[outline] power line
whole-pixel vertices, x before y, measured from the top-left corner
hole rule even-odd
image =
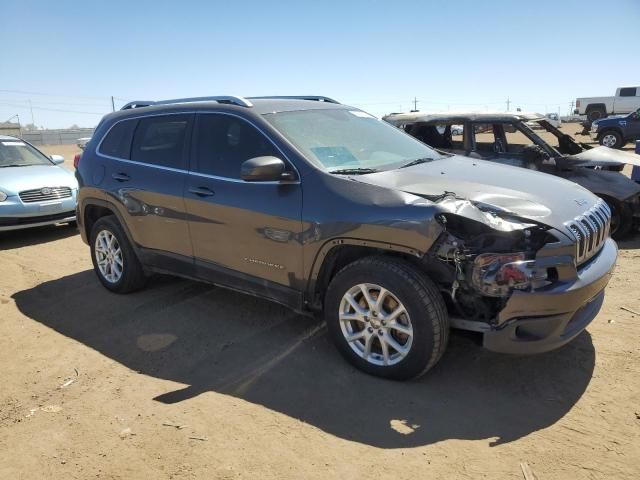
[[[108,96],[93,96],[71,95],[63,95],[52,93],[35,92],[19,90],[12,90],[0,89],[0,92],[5,93],[10,93],[28,95],[48,96],[52,97],[71,98],[75,98],[96,99],[100,98],[102,99]]]
[[[55,109],[42,107],[17,104],[8,103],[0,102],[0,105],[7,106],[23,108],[29,108],[37,110],[58,112],[67,113],[88,114],[104,116],[106,112],[93,112],[73,110]]]
[[[50,105],[58,105],[79,106],[88,107],[92,106],[99,107],[105,107],[109,105],[109,101],[107,100],[103,103],[85,103],[63,102],[54,102],[37,100],[37,104]],[[0,102],[4,101],[14,103],[28,102],[28,100],[17,99],[13,98],[10,99],[6,98],[0,98]]]

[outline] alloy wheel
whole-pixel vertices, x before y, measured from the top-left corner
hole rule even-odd
[[[96,263],[100,272],[104,279],[111,283],[117,283],[122,276],[123,272],[124,262],[122,250],[115,236],[109,230],[101,230],[96,237],[94,248]]]
[[[611,134],[607,134],[603,136],[602,141],[602,145],[606,146],[611,148],[615,146],[617,142],[617,138],[613,135]]]
[[[395,294],[381,286],[374,284],[364,283],[353,286],[343,295],[339,308],[339,318],[341,331],[350,348],[359,356],[370,364],[388,366],[396,364],[403,360],[409,353],[411,349],[414,333],[410,318],[406,309]]]

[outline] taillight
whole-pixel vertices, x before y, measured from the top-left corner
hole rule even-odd
[[[81,153],[79,153],[74,156],[73,163],[74,168],[78,169],[77,168],[81,158]]]
[[[580,101],[578,100],[576,100],[576,108],[580,108]]]

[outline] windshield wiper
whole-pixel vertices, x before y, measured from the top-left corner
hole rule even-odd
[[[334,174],[343,174],[347,175],[352,174],[358,175],[359,174],[366,174],[378,172],[379,170],[371,168],[345,168],[343,169],[332,170],[328,172]]]
[[[20,167],[33,166],[33,164],[8,164],[4,165],[0,165],[0,167]]]
[[[399,167],[400,168],[404,168],[424,163],[427,163],[433,161],[435,159],[426,157],[427,158],[419,158],[412,161]]]

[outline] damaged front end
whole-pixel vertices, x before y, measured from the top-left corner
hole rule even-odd
[[[571,341],[595,318],[602,304],[605,288],[612,274],[617,256],[616,243],[609,238],[610,212],[601,199],[582,215],[566,222],[567,233],[534,220],[488,204],[457,198],[450,193],[435,201],[442,209],[435,217],[443,228],[442,234],[423,258],[424,268],[438,283],[449,306],[451,327],[483,333],[484,348],[503,353],[538,353],[554,349]]]
[[[423,259],[426,268],[439,283],[453,312],[452,325],[461,328],[479,331],[488,330],[500,322],[500,314],[513,292],[533,292],[549,286],[558,280],[559,269],[575,268],[570,239],[558,232],[554,235],[551,227],[488,204],[461,199],[447,193],[436,202],[443,210],[435,217],[444,230],[440,237]],[[530,208],[540,214],[545,207],[531,204]],[[549,262],[551,249],[556,249],[559,255]],[[538,255],[543,251],[544,262]]]

